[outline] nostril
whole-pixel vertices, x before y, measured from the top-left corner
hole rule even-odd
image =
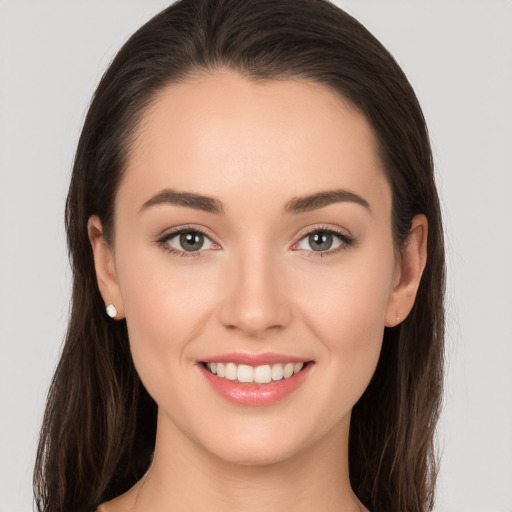
[[[228,287],[231,291],[225,296],[220,309],[220,322],[231,331],[236,328],[252,337],[257,337],[271,329],[281,329],[287,326],[291,320],[291,311],[287,300],[278,283],[278,279],[262,278],[256,279],[257,275],[245,280],[240,279],[235,288]]]

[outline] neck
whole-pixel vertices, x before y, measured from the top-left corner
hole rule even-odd
[[[174,424],[159,413],[154,461],[145,479],[128,493],[130,506],[124,509],[139,512],[149,511],[156,512],[223,511],[254,512],[263,510],[274,512],[292,509],[296,512],[319,510],[326,512],[357,512],[364,510],[351,489],[348,474],[348,434],[350,418],[315,444],[284,460],[267,464],[249,465],[236,464],[219,458],[184,436]]]

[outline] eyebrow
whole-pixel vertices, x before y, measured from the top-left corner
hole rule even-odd
[[[370,204],[362,197],[352,192],[340,189],[317,192],[313,194],[294,198],[287,202],[283,210],[282,214],[297,214],[307,212],[321,208],[337,202],[351,202],[362,206],[371,212]],[[215,214],[223,214],[224,210],[221,201],[215,198],[195,193],[187,192],[181,192],[171,189],[164,189],[144,203],[138,212],[141,213],[148,208],[159,205],[166,204],[192,208]]]
[[[170,189],[165,189],[158,193],[143,204],[139,212],[139,213],[151,207],[164,204],[167,204],[192,208],[204,211],[209,213],[220,214],[224,213],[222,203],[217,199],[199,194],[187,192],[181,192]]]
[[[324,191],[305,196],[294,198],[287,202],[283,211],[284,214],[296,214],[314,210],[339,202],[350,202],[355,203],[364,207],[371,213],[371,209],[369,203],[362,197],[352,192],[340,189]]]

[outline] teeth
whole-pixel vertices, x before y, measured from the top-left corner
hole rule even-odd
[[[231,362],[225,363],[207,363],[206,366],[211,373],[223,378],[234,381],[237,380],[242,383],[250,383],[263,384],[288,378],[300,372],[304,366],[304,363],[287,363],[285,364],[279,363],[272,365],[262,365],[255,367],[243,364],[237,365]]]
[[[292,376],[293,374],[294,368],[294,364],[292,363],[287,363],[284,367],[283,374],[284,378],[288,378]]]
[[[250,366],[246,365],[238,365],[237,375],[239,382],[248,383],[253,382],[254,376],[254,368]]]
[[[225,378],[229,380],[236,380],[237,378],[237,367],[238,366],[233,363],[227,363],[226,366],[225,374]]]
[[[217,374],[217,363],[207,363],[206,365],[209,371],[214,374]]]
[[[263,365],[255,368],[254,373],[254,382],[261,384],[271,382],[272,378],[271,377],[271,367],[268,365]]]
[[[271,372],[271,376],[272,380],[277,381],[282,379],[283,377],[283,365],[281,364],[273,364]]]
[[[224,378],[226,376],[225,367],[224,363],[217,363],[217,375]]]

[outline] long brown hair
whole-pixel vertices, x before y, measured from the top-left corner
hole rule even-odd
[[[370,384],[352,411],[349,446],[350,479],[354,492],[371,511],[416,512],[432,509],[436,474],[434,431],[439,412],[443,372],[445,262],[441,217],[428,134],[421,108],[405,75],[387,50],[355,19],[326,0],[179,0],[142,26],[120,50],[103,77],[93,97],[79,141],[66,206],[66,226],[73,273],[72,311],[63,351],[51,385],[41,433],[34,476],[36,507],[41,512],[94,511],[98,504],[126,492],[148,469],[154,449],[157,407],[139,379],[131,359],[125,321],[113,322],[105,315],[103,300],[98,290],[86,223],[91,215],[99,215],[110,241],[114,199],[139,120],[163,86],[188,79],[194,74],[224,68],[234,69],[250,80],[303,78],[329,86],[363,113],[375,132],[384,169],[392,188],[392,230],[397,250],[406,244],[413,216],[423,212],[429,221],[428,259],[412,311],[399,327],[386,328],[379,363]]]

